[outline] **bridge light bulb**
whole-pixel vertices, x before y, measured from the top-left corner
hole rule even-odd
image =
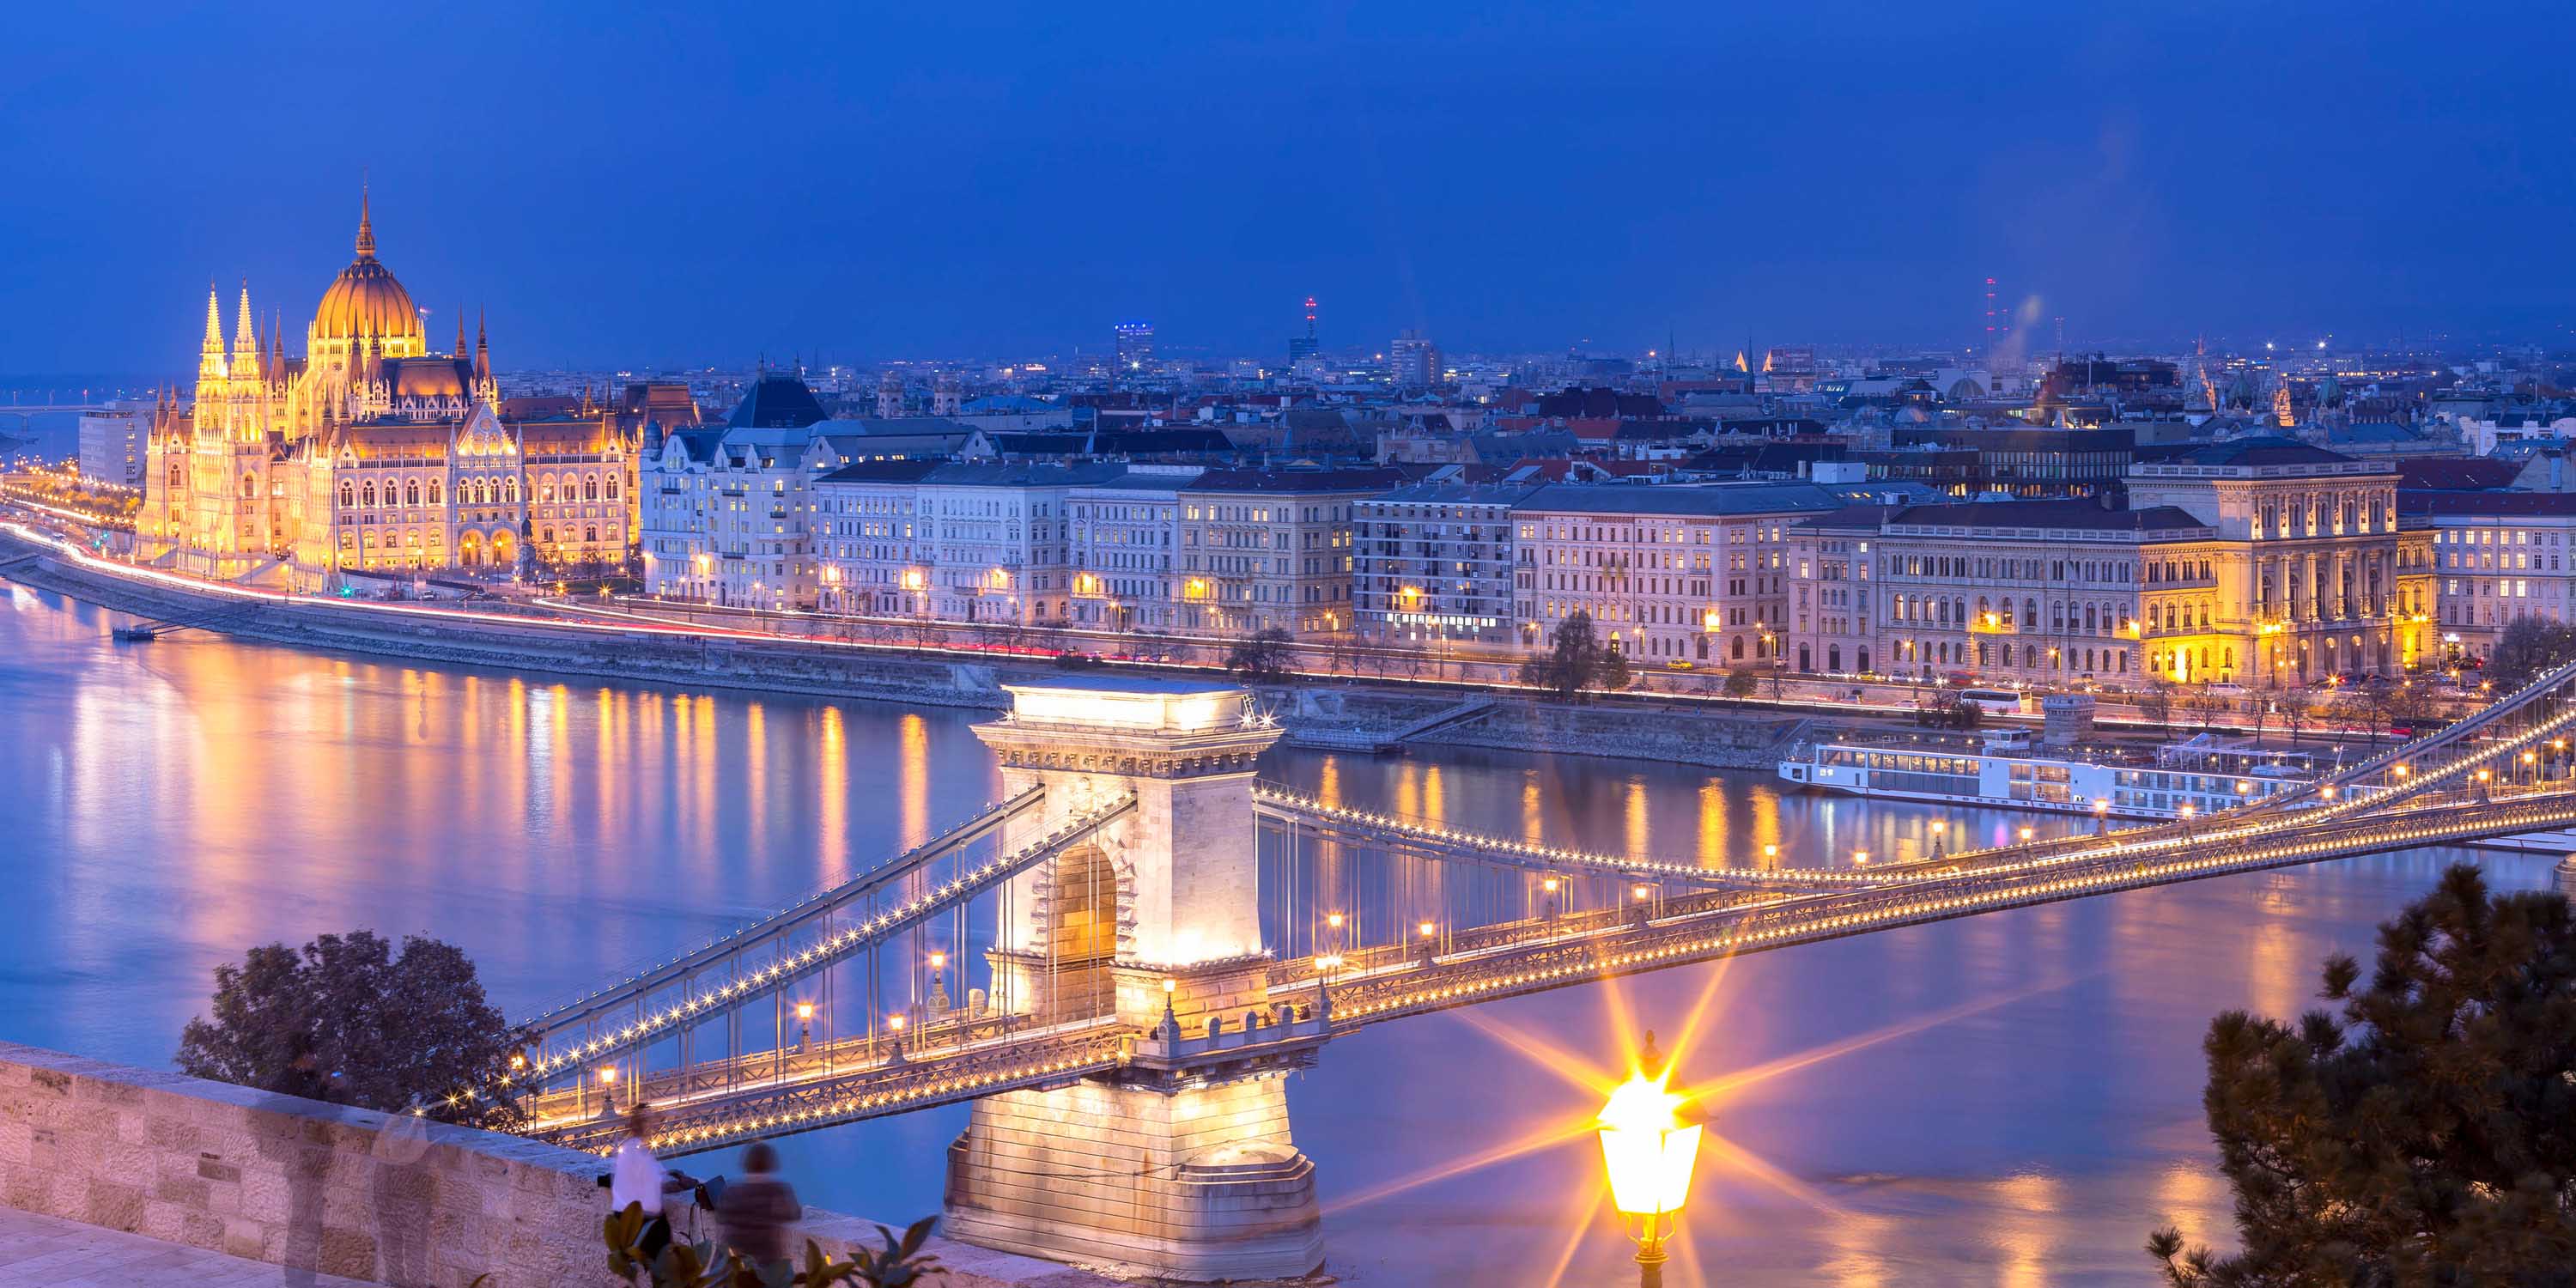
[[[1550,875],[1542,880],[1542,889],[1548,893],[1556,893],[1559,887],[1559,879]]]
[[[1778,853],[1778,845],[1766,843],[1763,847],[1763,854],[1766,859],[1776,858]]]
[[[1632,886],[1632,896],[1636,899],[1642,901],[1648,899],[1651,894],[1651,888],[1642,882]]]
[[[2033,837],[2035,829],[2025,826],[2019,829],[2019,839],[2024,842],[2030,841]]]
[[[814,1011],[814,1004],[810,1002],[798,1002],[795,1008],[798,1021],[808,1021],[812,1018]]]
[[[1418,934],[1424,938],[1429,938],[1435,933],[1436,927],[1434,922],[1425,920],[1418,923]]]
[[[943,951],[934,951],[929,954],[929,964],[935,970],[944,968],[946,955]]]
[[[906,1026],[907,1020],[905,1016],[899,1014],[888,1017],[887,1023],[890,1031],[898,1035],[903,1031]]]
[[[616,1079],[616,1069],[612,1066],[600,1068],[597,1073],[598,1080],[603,1086],[613,1084]]]

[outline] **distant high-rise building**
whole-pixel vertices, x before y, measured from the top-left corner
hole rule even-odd
[[[1444,373],[1440,350],[1433,342],[1421,336],[1418,331],[1407,329],[1391,343],[1389,358],[1390,381],[1401,388],[1427,388],[1439,383]]]
[[[1315,297],[1309,295],[1305,302],[1305,316],[1306,328],[1303,336],[1292,336],[1288,342],[1288,362],[1292,368],[1300,361],[1316,358],[1319,353],[1319,340],[1317,332],[1317,303]]]
[[[1122,378],[1149,372],[1153,354],[1154,330],[1150,322],[1137,321],[1118,324],[1115,330],[1114,374]]]

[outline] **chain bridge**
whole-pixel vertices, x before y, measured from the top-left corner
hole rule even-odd
[[[1000,760],[1004,798],[927,842],[776,914],[536,1017],[525,1061],[501,1093],[523,1099],[533,1134],[582,1149],[607,1150],[623,1132],[620,1109],[645,1100],[658,1109],[657,1150],[677,1154],[944,1104],[971,1104],[968,1128],[949,1149],[946,1219],[953,1238],[1187,1280],[1291,1278],[1323,1259],[1311,1164],[1294,1146],[1281,1079],[1313,1063],[1332,1037],[1412,1015],[1843,936],[2215,875],[2576,826],[2574,663],[2450,725],[2249,808],[1867,867],[1836,866],[1825,856],[1721,864],[1551,846],[1341,805],[1256,780],[1255,759],[1280,736],[1243,689],[1221,682],[1108,679],[1010,685],[1014,710],[975,729]]]

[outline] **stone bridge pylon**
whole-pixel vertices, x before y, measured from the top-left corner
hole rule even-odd
[[[991,960],[995,1004],[1045,1025],[1101,1023],[1147,1032],[1115,1070],[1040,1089],[1003,1092],[974,1101],[968,1129],[951,1145],[945,1211],[950,1237],[1047,1258],[1106,1265],[1175,1280],[1257,1280],[1307,1275],[1323,1260],[1312,1165],[1292,1142],[1283,1078],[1314,1060],[1327,1018],[1271,1004],[1258,900],[1253,787],[1256,757],[1280,737],[1242,688],[1218,682],[1121,678],[1007,685],[1015,708],[975,731],[999,755],[1006,799],[1042,787],[1043,808],[1011,823],[1004,850],[1130,795],[1135,805],[1096,839],[1014,877],[1000,904],[1001,925]]]

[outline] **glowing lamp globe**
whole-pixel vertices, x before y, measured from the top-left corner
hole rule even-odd
[[[1616,1208],[1624,1214],[1651,1218],[1680,1211],[1686,1199],[1703,1129],[1699,1124],[1684,1125],[1677,1114],[1684,1097],[1668,1092],[1661,1079],[1648,1079],[1640,1072],[1615,1090],[1598,1117],[1598,1131]]]

